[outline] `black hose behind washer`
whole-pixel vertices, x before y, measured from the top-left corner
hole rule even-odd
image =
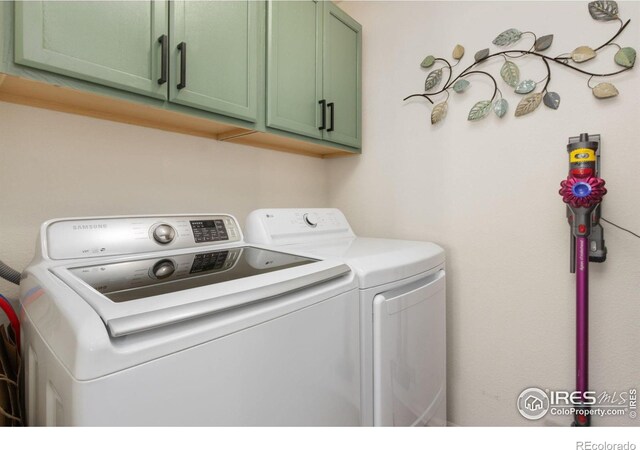
[[[20,281],[21,274],[17,271],[8,266],[0,260],[0,276],[6,280],[14,284],[19,285]]]

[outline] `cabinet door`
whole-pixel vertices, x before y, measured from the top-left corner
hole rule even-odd
[[[170,2],[171,13],[170,22],[172,63],[170,93],[170,101],[254,122],[257,116],[257,89],[259,45],[265,41],[259,32],[258,14],[259,2],[249,0],[235,1],[188,1]]]
[[[318,101],[322,98],[322,70],[322,4],[314,0],[296,1],[272,1],[268,1],[267,45],[267,126],[303,135],[321,139],[323,134],[320,129],[322,109]]]
[[[140,1],[17,1],[15,9],[15,63],[21,64],[149,96],[163,99],[167,97],[167,86],[158,82],[161,72],[162,46],[158,38],[168,33],[167,2]]]
[[[361,146],[361,26],[331,2],[326,2],[324,18],[324,38],[323,95],[327,102],[327,119],[328,127],[324,133],[324,139],[334,142],[358,148]]]

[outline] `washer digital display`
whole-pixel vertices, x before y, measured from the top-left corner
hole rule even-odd
[[[190,223],[194,237],[195,243],[212,242],[225,240],[229,239],[223,220],[215,219],[217,220],[210,220],[190,221]]]

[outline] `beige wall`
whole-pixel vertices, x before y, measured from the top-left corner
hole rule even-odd
[[[437,128],[429,124],[430,106],[423,100],[402,103],[404,96],[421,91],[428,71],[418,66],[427,54],[449,58],[456,43],[465,46],[467,54],[457,70],[469,66],[475,52],[490,45],[497,34],[510,27],[556,36],[548,53],[556,55],[582,45],[600,46],[617,30],[617,23],[596,22],[588,15],[587,2],[344,2],[340,5],[363,25],[363,111],[364,149],[362,158],[329,161],[330,204],[343,209],[358,234],[430,240],[443,244],[448,253],[448,293],[449,421],[459,425],[533,425],[519,416],[514,405],[522,389],[531,386],[570,390],[574,385],[574,277],[568,273],[568,228],[564,216],[565,208],[557,192],[567,169],[566,138],[584,131],[603,134],[603,172],[609,191],[604,203],[604,216],[621,225],[640,231],[638,130],[640,126],[640,73],[638,68],[612,80],[622,94],[618,98],[598,102],[586,86],[586,78],[554,64],[550,90],[559,92],[563,99],[557,112],[542,106],[529,117],[512,117],[518,99],[499,78],[500,60],[483,64],[499,81],[511,110],[501,121],[493,115],[476,124],[465,120],[474,102],[492,97],[493,85],[480,77],[469,78],[473,86],[464,94],[451,93],[448,118]],[[591,264],[591,386],[598,390],[622,390],[640,386],[638,348],[640,341],[640,240],[606,225],[609,259],[604,265]],[[621,17],[633,20],[617,42],[640,49],[640,2],[620,2]],[[523,77],[539,80],[545,76],[544,66],[538,59],[517,59]],[[613,47],[581,68],[604,72],[616,70]],[[596,419],[593,424],[640,424],[621,418],[608,420]],[[540,422],[567,425],[570,419],[555,419]],[[513,47],[520,48],[533,44],[530,37]]]
[[[242,221],[249,211],[257,207],[335,206],[343,209],[359,234],[436,241],[448,251],[449,420],[457,425],[529,425],[515,410],[516,397],[524,387],[573,388],[573,278],[568,272],[568,231],[557,187],[566,170],[566,137],[585,131],[604,134],[603,165],[609,191],[604,204],[605,217],[636,230],[640,229],[638,130],[640,123],[640,88],[638,69],[613,80],[622,96],[602,103],[593,98],[583,77],[554,66],[551,89],[560,92],[563,101],[558,112],[542,107],[529,117],[513,118],[517,95],[505,92],[512,110],[501,122],[494,115],[478,123],[466,122],[466,115],[475,101],[490,97],[492,88],[484,79],[472,78],[473,87],[463,95],[452,94],[448,118],[438,127],[429,126],[430,107],[423,101],[402,103],[403,96],[420,91],[427,73],[417,65],[428,54],[449,56],[456,42],[466,46],[467,54],[461,65],[465,68],[477,50],[509,26],[556,36],[549,53],[556,54],[584,44],[599,45],[612,35],[616,23],[595,23],[587,13],[586,3],[502,2],[495,3],[463,2],[340,2],[364,27],[364,152],[363,157],[325,161],[20,106],[0,102],[0,259],[22,270],[32,256],[39,223],[51,218],[65,216],[197,212],[232,212]],[[638,347],[640,340],[640,241],[608,226],[605,232],[611,258],[604,265],[592,265],[591,383],[594,389],[621,390],[640,385]],[[633,21],[618,42],[640,49],[640,3],[620,3],[622,16]],[[520,59],[522,73],[536,80],[544,77],[540,61]],[[616,71],[612,49],[585,68]],[[15,296],[15,287],[0,280],[0,292]],[[486,66],[497,77],[501,62],[497,61]],[[626,418],[595,422],[628,425]],[[568,418],[542,422],[567,425]]]
[[[243,223],[246,216],[253,209],[262,207],[327,206],[327,189],[323,160],[222,142],[0,102],[0,231],[0,260],[21,271],[32,258],[39,225],[47,219],[73,216],[219,212],[232,213]],[[0,292],[11,297],[17,297],[17,288],[0,279]]]

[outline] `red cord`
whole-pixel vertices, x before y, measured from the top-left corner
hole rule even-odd
[[[13,308],[9,302],[4,296],[0,295],[0,307],[5,313],[9,319],[12,328],[14,332],[17,347],[20,352],[20,325],[19,320]]]

